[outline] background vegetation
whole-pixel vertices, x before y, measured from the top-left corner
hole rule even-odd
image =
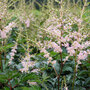
[[[56,0],[0,0],[0,90],[89,90],[90,88],[90,36],[89,38],[90,32],[90,8],[90,4],[89,0],[60,0],[62,1]],[[67,58],[69,59],[65,61],[65,58],[71,54],[68,51],[65,46],[61,46],[64,42],[62,38],[58,36],[57,30],[56,27],[58,27],[58,28],[61,33],[63,38],[66,36],[70,37],[70,34],[73,34],[73,36],[78,36],[74,34],[76,32],[81,34],[80,40],[81,39],[82,41],[78,43],[81,45],[85,44],[83,50],[87,52],[87,56],[84,60],[80,60],[80,62],[74,60],[79,56],[75,55],[78,54],[81,49],[74,50],[76,54]],[[51,44],[50,43],[55,42],[57,44],[60,38],[61,41],[62,39],[60,46],[59,44],[57,45],[64,51],[59,53],[56,47],[58,46],[53,46],[55,45],[50,46]],[[68,42],[70,47],[71,47],[76,39],[72,38],[70,42]],[[52,31],[55,27],[56,35],[55,37],[55,31]],[[50,48],[46,48],[49,46],[51,47]],[[64,28],[64,26],[68,26]],[[48,42],[49,41],[49,44],[47,44]],[[52,32],[47,32],[50,31]]]

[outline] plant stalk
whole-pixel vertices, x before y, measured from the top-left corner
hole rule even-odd
[[[1,71],[3,71],[3,67],[2,58],[2,52],[0,52],[0,65]]]
[[[60,17],[61,29],[64,29],[63,28],[63,21],[62,23],[63,15],[63,0],[61,0],[60,5]],[[60,89],[60,80],[59,82],[62,71],[63,67],[62,55],[62,52],[60,52],[61,65],[60,66],[61,69],[59,74],[58,77],[58,90]],[[60,48],[62,48],[62,42],[60,45]],[[62,30],[61,31],[61,35],[62,37],[63,32],[62,34]],[[60,38],[61,41],[61,37]]]
[[[76,58],[75,61],[75,65],[73,78],[72,89],[73,90],[74,90],[75,81],[76,77]]]

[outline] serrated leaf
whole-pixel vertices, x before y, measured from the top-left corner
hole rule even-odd
[[[90,71],[84,70],[82,71],[81,72],[80,70],[79,75],[82,75],[90,73]]]
[[[64,66],[63,71],[66,72],[64,71],[68,71],[72,72],[73,71],[72,67],[68,66]]]

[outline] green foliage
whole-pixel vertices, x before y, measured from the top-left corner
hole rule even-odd
[[[7,44],[6,46],[2,46],[0,47],[0,51],[6,50],[5,51],[9,49],[15,45],[13,44]]]
[[[52,61],[56,60],[56,64],[55,64],[52,66],[51,62],[50,64],[47,64],[48,59],[46,58],[44,58],[44,53],[40,53],[36,44],[40,39],[42,43],[44,41],[42,40],[48,41],[53,39],[47,37],[47,35],[43,35],[43,40],[38,36],[39,30],[43,31],[43,27],[48,18],[50,17],[54,18],[50,14],[50,13],[54,14],[55,13],[59,14],[57,16],[59,17],[60,12],[59,9],[54,6],[52,0],[45,1],[41,0],[39,1],[44,2],[46,3],[40,4],[37,2],[34,2],[34,0],[30,0],[31,2],[29,5],[29,0],[27,4],[25,4],[24,0],[9,0],[9,2],[7,3],[8,7],[7,7],[10,17],[9,15],[6,19],[4,16],[2,27],[6,26],[10,23],[13,22],[17,23],[16,27],[12,29],[8,38],[4,39],[1,39],[0,37],[0,54],[1,52],[0,58],[1,56],[0,61],[2,60],[3,62],[3,71],[4,72],[0,71],[0,90],[10,90],[9,86],[6,84],[10,84],[11,83],[12,88],[15,90],[58,90],[58,84],[56,74],[54,70],[54,67],[56,70],[58,75],[60,73],[61,69],[61,64],[60,53],[54,52],[53,49],[47,49],[47,50],[52,58]],[[82,61],[82,64],[78,66],[78,68],[76,72],[76,77],[75,81],[74,90],[89,90],[90,86],[90,62],[89,60],[90,56],[89,54],[87,61]],[[60,76],[60,89],[61,87],[62,82],[67,85],[69,90],[71,90],[71,85],[72,87],[74,68],[75,64],[75,60],[74,56],[71,56],[66,62],[63,67],[62,72]],[[29,59],[36,62],[35,66],[29,68],[30,73],[24,73],[26,72],[21,73],[18,69],[21,69],[21,63],[20,63],[25,56],[28,51],[31,55],[33,54],[34,56]],[[83,32],[87,32],[89,31],[90,13],[90,7],[86,8],[84,13],[82,16],[83,21],[82,24],[86,24],[86,26],[83,31]],[[70,13],[68,12],[70,11],[79,17],[82,7],[77,5],[73,7],[73,3],[69,3],[72,6],[68,7],[66,5],[64,9],[67,14]],[[17,42],[18,43],[18,47],[16,51],[17,51],[15,55],[11,65],[7,64],[10,59],[11,58],[9,54],[11,52],[11,48],[15,45],[13,42]],[[63,50],[62,55],[62,61],[64,62],[65,57],[68,56],[67,51],[65,47],[62,47]],[[71,32],[72,31],[78,31],[79,28],[77,23],[75,23],[71,26],[72,28]],[[30,18],[30,27],[26,27],[25,22],[26,18]],[[30,4],[34,4],[35,3],[40,7],[40,10],[33,9],[34,7]],[[32,73],[31,71],[36,68],[41,70],[37,73]],[[36,85],[29,85],[27,81],[30,80],[31,82],[35,82],[38,84]],[[54,3],[58,6],[56,7],[60,7],[60,6],[57,0],[57,3]],[[1,24],[1,16],[0,19],[0,30],[2,29]],[[65,0],[66,2],[62,3],[67,5],[67,0]],[[89,41],[90,37],[88,37],[85,39]],[[18,20],[22,17],[25,20]],[[5,45],[2,45],[2,41],[3,43],[5,40]],[[66,84],[64,81],[65,81],[63,78],[64,76],[66,80]],[[66,31],[64,36],[68,34]],[[13,7],[13,10],[11,10],[11,7]],[[32,14],[32,16],[29,16],[29,14]],[[67,11],[68,8],[69,10],[69,11]],[[90,3],[89,1],[88,4]],[[36,20],[31,20],[34,19]],[[28,46],[29,44],[29,48]],[[6,63],[5,61],[6,59]]]
[[[0,81],[4,83],[8,82],[9,79],[11,79],[11,80],[15,78],[15,77],[19,77],[20,76],[20,72],[19,74],[16,70],[13,71],[7,70],[1,73],[0,74]]]
[[[42,89],[38,86],[32,86],[30,87],[24,87],[16,88],[13,90],[40,90]]]
[[[23,77],[21,77],[21,82],[24,82],[30,80],[37,80],[35,81],[39,82],[39,78],[38,75],[37,75],[33,73],[29,74],[23,75]]]

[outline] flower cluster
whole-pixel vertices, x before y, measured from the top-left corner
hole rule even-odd
[[[17,42],[16,44],[13,48],[12,46],[12,49],[10,53],[11,59],[10,57],[9,64],[11,64],[13,59],[14,59],[15,54],[17,51],[16,52],[17,46]]]
[[[30,22],[29,17],[25,22],[26,26],[29,27],[30,26]]]
[[[43,47],[43,43],[39,42],[36,43],[41,53],[44,53],[44,57],[47,58],[48,58],[49,61],[47,62],[50,63],[52,59],[53,58],[49,55],[51,54],[46,50],[46,47]]]
[[[84,25],[80,26],[80,27],[79,29],[79,24],[83,22],[82,20],[71,13],[72,14],[68,14],[68,17],[65,13],[64,17],[65,16],[63,20],[62,19],[62,24],[61,24],[57,15],[56,16],[54,12],[54,16],[52,13],[50,16],[45,22],[43,26],[44,27],[40,29],[44,30],[42,31],[41,32],[39,28],[40,33],[40,37],[39,41],[41,38],[41,40],[38,45],[38,43],[37,42],[38,48],[39,46],[40,51],[44,53],[44,56],[46,59],[47,57],[49,61],[47,62],[52,63],[54,62],[52,61],[53,59],[50,55],[50,54],[47,49],[53,49],[53,51],[58,53],[62,53],[63,51],[62,47],[64,47],[66,49],[68,56],[67,55],[64,59],[64,62],[62,63],[65,63],[71,55],[72,56],[76,56],[77,58],[77,63],[80,64],[80,60],[85,60],[88,56],[90,50],[88,48],[90,45],[90,41],[87,41],[86,39],[89,35],[87,33],[80,31],[84,29]],[[74,30],[73,25],[74,25],[77,24],[78,30]],[[47,37],[49,38],[46,40],[44,40],[43,37],[44,38]],[[43,40],[42,42],[42,38],[43,39]]]
[[[78,53],[78,58],[79,60],[83,60],[87,58],[88,54],[86,51],[80,51],[79,55]]]
[[[35,62],[30,60],[31,57],[29,53],[26,54],[28,55],[24,56],[26,57],[22,59],[24,60],[21,61],[21,63],[23,67],[23,68],[20,69],[21,72],[28,72],[30,67],[34,67],[35,66]]]
[[[2,29],[4,30],[0,30],[0,37],[3,39],[7,38],[7,34],[12,30],[12,28],[16,26],[17,25],[13,22],[10,22],[12,23],[8,23],[10,24]]]

